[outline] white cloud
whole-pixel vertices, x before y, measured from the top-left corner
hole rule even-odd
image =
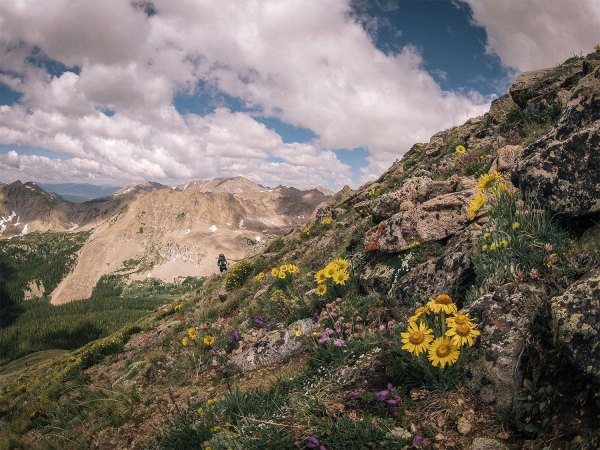
[[[339,187],[350,180],[350,169],[339,161],[330,149],[368,147],[369,159],[363,175],[375,178],[415,142],[425,140],[435,132],[483,112],[488,107],[484,98],[443,91],[422,67],[418,51],[409,47],[391,56],[378,51],[361,25],[352,19],[347,1],[324,2],[320,0],[211,1],[207,0],[154,1],[157,14],[149,17],[123,0],[91,1],[50,0],[42,3],[35,0],[0,0],[0,70],[19,73],[18,77],[2,74],[0,81],[25,94],[21,103],[0,110],[0,143],[44,147],[97,165],[78,172],[70,161],[43,160],[47,168],[62,166],[69,177],[123,177],[124,181],[141,177],[164,182],[219,176],[244,175],[264,183],[303,186],[322,184]],[[220,109],[206,116],[180,115],[172,104],[176,92],[192,92],[198,81],[230,95],[255,108],[257,114],[275,116],[288,123],[313,130],[320,138],[307,144],[284,144],[279,136],[254,119],[251,114]],[[34,45],[50,57],[80,69],[80,73],[66,72],[57,77],[24,62]],[[42,176],[32,168],[32,160],[20,154],[23,176]],[[105,109],[116,111],[112,118],[101,113]],[[281,158],[284,163],[269,163],[271,157]]]
[[[595,0],[464,0],[472,8],[474,22],[486,30],[488,39],[487,44],[488,51],[497,54],[505,65],[521,71],[534,70],[553,66],[575,55],[590,53],[598,42],[600,26],[600,2]]]

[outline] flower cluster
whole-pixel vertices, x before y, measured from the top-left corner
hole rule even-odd
[[[317,327],[323,331],[312,333],[318,344],[323,346],[344,347],[348,341],[359,339],[365,329],[364,319],[358,315],[351,312],[343,310],[343,300],[339,298],[334,301],[326,304],[324,309],[320,313],[318,319]]]
[[[195,345],[198,339],[199,335],[198,331],[195,327],[191,327],[187,329],[186,334],[181,340],[180,342],[183,347],[185,347],[192,343]],[[210,334],[205,334],[202,339],[203,344],[208,347],[214,346],[216,340],[214,336]]]
[[[496,198],[500,193],[508,191],[508,186],[502,175],[495,170],[479,177],[475,188],[481,192],[474,195],[468,207],[469,217],[471,220],[475,218],[488,201],[490,197]]]
[[[331,217],[326,217],[321,220],[321,224],[326,225],[331,225],[329,224],[333,223],[333,218]]]
[[[315,274],[315,279],[318,285],[316,291],[318,295],[325,295],[327,292],[327,281],[329,280],[337,285],[344,285],[349,280],[350,276],[348,272],[349,266],[348,260],[340,258],[336,258],[329,263]]]
[[[300,272],[300,270],[298,266],[294,264],[284,264],[277,268],[271,268],[271,275],[275,278],[284,280],[289,277]]]
[[[458,313],[456,304],[448,294],[441,294],[428,302],[426,306],[419,307],[415,310],[414,315],[409,318],[407,330],[401,333],[403,348],[415,356],[426,355],[431,364],[442,368],[456,363],[459,358],[461,349],[464,345],[473,346],[475,338],[481,335],[468,315]]]

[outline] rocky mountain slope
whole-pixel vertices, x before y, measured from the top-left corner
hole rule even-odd
[[[12,369],[1,381],[0,422],[5,444],[15,448],[186,449],[383,448],[472,449],[593,449],[599,446],[600,396],[600,227],[600,141],[600,51],[585,57],[576,57],[555,68],[520,75],[508,94],[493,102],[490,112],[461,126],[435,134],[428,143],[416,145],[375,182],[354,191],[344,189],[329,200],[307,224],[272,242],[265,251],[238,263],[228,274],[212,276],[203,286],[106,339],[23,370]],[[125,229],[160,226],[153,217],[156,202],[148,202],[122,214]],[[167,193],[158,189],[155,201],[165,200]],[[202,233],[206,223],[188,222]],[[219,220],[235,224],[234,218],[224,214]]]
[[[79,253],[77,265],[52,294],[52,301],[56,304],[89,297],[100,276],[116,273],[132,280],[151,277],[171,282],[178,277],[209,275],[216,272],[216,255],[223,252],[234,261],[256,252],[269,239],[283,230],[306,221],[327,196],[316,190],[302,191],[288,187],[267,188],[241,177],[200,182],[193,182],[174,188],[151,182],[135,183],[119,190],[110,196],[81,204],[67,202],[57,195],[46,192],[34,183],[15,182],[0,189],[0,234],[6,237],[36,231],[76,231],[94,229],[89,239]]]

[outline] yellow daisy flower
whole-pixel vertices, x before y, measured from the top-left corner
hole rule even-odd
[[[333,221],[333,219],[331,217],[327,217],[323,219],[321,223],[325,225],[328,225],[332,223]]]
[[[458,360],[460,353],[459,347],[453,344],[450,338],[446,337],[440,337],[433,342],[429,348],[428,353],[428,358],[434,367],[439,365],[442,369],[447,365],[449,366],[453,364]]]
[[[475,328],[475,324],[473,324],[470,317],[466,314],[456,314],[454,315],[446,318],[446,323],[448,327],[454,327],[460,325],[468,325]]]
[[[281,270],[279,270],[278,277],[280,279],[286,279],[287,275],[285,271]]]
[[[333,259],[332,264],[335,264],[339,270],[347,270],[349,266],[349,262],[347,260],[340,258],[338,258],[334,260]]]
[[[413,316],[411,316],[408,320],[408,322],[415,322],[420,319],[423,315],[429,313],[427,312],[431,312],[427,306],[422,306],[417,308],[416,309]]]
[[[457,151],[455,152],[462,155],[467,153],[467,152],[466,148],[462,145],[458,145],[455,150]]]
[[[316,290],[316,293],[320,296],[322,296],[326,294],[327,290],[327,288],[325,284],[319,284],[319,285]]]
[[[489,173],[481,175],[478,180],[476,185],[476,189],[483,191],[489,191],[499,182],[503,181],[503,178],[501,174],[495,170]]]
[[[315,275],[315,278],[317,282],[317,283],[321,283],[325,282],[328,277],[327,276],[323,270],[320,270],[322,271],[318,271]]]
[[[203,343],[208,346],[212,346],[215,342],[215,338],[211,335],[205,335],[203,338]]]
[[[344,271],[339,270],[334,273],[333,278],[334,282],[337,284],[345,285],[345,283],[349,278],[349,277],[348,273]]]
[[[265,276],[264,272],[260,272],[260,273],[256,275],[255,279],[258,281],[262,281],[265,277]]]
[[[512,225],[512,229],[515,230],[519,229],[520,227],[520,223],[518,222],[513,222]]]
[[[467,209],[469,213],[469,219],[474,219],[481,208],[486,204],[487,198],[484,194],[479,193],[474,195]]]
[[[457,307],[456,305],[448,294],[440,294],[435,299],[431,299],[427,304],[428,308],[435,313],[445,312],[447,314],[457,314]]]
[[[195,340],[197,339],[198,335],[197,331],[196,329],[192,327],[187,330],[187,333],[190,339]]]
[[[295,332],[295,336],[298,337],[302,336],[302,333],[300,329],[297,329]]]
[[[403,346],[401,348],[417,356],[427,351],[431,342],[433,341],[433,330],[429,328],[422,322],[418,323],[410,322],[406,332],[401,333]]]
[[[188,337],[186,336],[184,337],[183,337],[181,341],[181,345],[185,347],[186,346],[188,345],[189,341]]]
[[[466,344],[473,346],[475,337],[480,336],[480,332],[472,327],[468,324],[457,324],[456,326],[451,328],[447,331],[446,336],[450,337],[453,345],[460,347]]]
[[[325,267],[324,272],[327,278],[333,278],[334,274],[336,273],[338,269],[336,265],[330,263]]]
[[[271,271],[271,275],[275,277],[277,277],[279,273],[279,270],[277,268],[273,268]]]

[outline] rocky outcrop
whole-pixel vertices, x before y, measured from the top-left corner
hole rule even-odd
[[[504,172],[511,171],[514,167],[516,163],[518,157],[522,154],[524,150],[521,145],[507,145],[498,149],[496,155],[496,159],[492,165],[491,169],[496,170],[500,172]]]
[[[468,312],[479,325],[481,336],[477,355],[468,365],[471,375],[467,385],[485,404],[493,404],[497,409],[506,410],[511,409],[517,394],[522,388],[523,375],[520,368],[520,358],[524,350],[530,332],[531,326],[543,303],[539,292],[522,285],[518,290],[514,290],[510,284],[499,288],[492,294],[485,295],[477,300],[468,308]]]
[[[583,372],[593,377],[600,383],[600,332],[598,326],[600,322],[600,269],[596,269],[587,276],[573,284],[562,295],[552,298],[550,306],[552,331],[555,341],[565,352],[573,364]]]
[[[316,326],[312,319],[303,319],[292,324],[286,329],[274,331],[269,333],[251,347],[232,357],[231,362],[237,366],[243,371],[249,371],[282,361],[287,358],[297,355],[306,349],[305,342],[306,336],[312,332]]]
[[[406,274],[395,278],[387,295],[403,303],[408,303],[412,300],[423,302],[440,293],[449,293],[460,305],[465,292],[465,287],[470,284],[474,276],[472,260],[473,249],[478,240],[479,234],[478,229],[474,227],[450,239],[447,244],[441,257],[437,257],[422,263],[413,268]]]
[[[380,223],[378,227],[367,234],[365,241],[365,247],[368,251],[375,250],[386,252],[399,252],[407,249],[416,242],[420,243],[444,239],[460,232],[469,223],[469,215],[467,207],[475,191],[471,189],[459,192],[453,193],[438,196],[406,211],[402,211],[395,214],[387,220]]]
[[[437,196],[453,192],[456,190],[459,183],[459,179],[451,179],[443,181],[434,181],[429,177],[415,177],[407,180],[402,184],[401,188],[393,192],[382,195],[377,201],[373,208],[373,217],[378,220],[390,218],[393,214],[402,211],[407,211],[415,207],[417,204],[422,203]]]
[[[568,102],[567,108],[558,124],[551,133],[529,146],[518,160],[512,176],[513,183],[525,191],[535,192],[542,206],[555,213],[560,213],[572,217],[576,217],[600,212],[600,66],[580,80]]]

